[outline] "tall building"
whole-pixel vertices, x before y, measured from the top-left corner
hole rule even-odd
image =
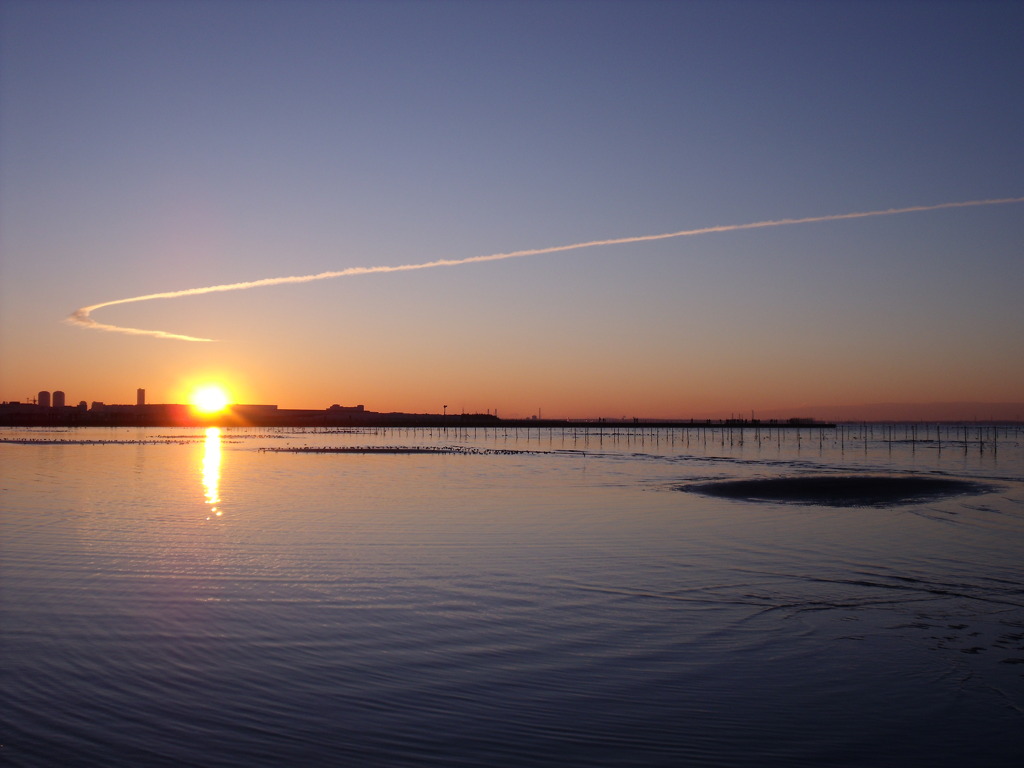
[[[53,392],[52,399],[52,406],[55,408],[63,408],[65,405],[65,393],[59,390]]]
[[[51,404],[50,391],[39,391],[38,395],[37,400],[38,405],[42,407],[49,408]]]
[[[145,389],[140,387],[137,391],[137,401],[136,406],[145,406]]]

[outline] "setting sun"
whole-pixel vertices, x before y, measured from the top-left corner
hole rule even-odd
[[[228,395],[224,389],[215,385],[208,385],[194,391],[191,397],[191,403],[198,411],[208,414],[216,413],[222,411],[229,404],[230,400]]]

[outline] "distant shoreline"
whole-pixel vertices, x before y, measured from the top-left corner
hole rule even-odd
[[[7,409],[0,406],[0,427],[244,427],[313,428],[452,428],[535,429],[718,429],[742,430],[793,429],[835,429],[836,423],[805,419],[770,420],[710,419],[670,420],[648,419],[502,419],[489,414],[417,414],[364,412],[339,414],[326,411],[269,410],[253,411],[240,407],[210,416],[201,415],[184,406],[170,408],[120,406],[118,410],[96,411],[67,407],[63,409]]]
[[[921,429],[928,425],[961,426],[1016,426],[1024,423],[1015,419],[901,419],[857,420],[853,419],[821,420],[810,418],[766,419],[714,419],[596,418],[584,419],[500,418],[491,414],[434,414],[382,413],[355,409],[317,410],[280,409],[275,406],[232,406],[220,413],[205,416],[186,405],[105,406],[89,409],[68,406],[56,408],[24,403],[1,403],[0,408],[0,427],[146,427],[165,428],[244,427],[334,429],[386,428],[509,429],[646,430],[706,429],[742,431],[791,430],[832,430],[838,427],[898,425]]]

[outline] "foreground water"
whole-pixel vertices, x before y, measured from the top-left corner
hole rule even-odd
[[[673,766],[1014,765],[1024,757],[1024,432],[872,427],[832,432],[583,430],[305,432],[260,430],[0,430],[2,509],[0,761],[13,766]],[[825,473],[928,476],[979,481],[976,492],[886,506],[761,503],[700,495],[679,488],[715,480],[805,476]],[[462,453],[281,453],[264,449],[321,446],[459,447]]]

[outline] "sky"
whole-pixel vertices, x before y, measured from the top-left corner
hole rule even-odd
[[[1023,2],[541,1],[433,2],[6,0],[0,7],[0,400],[25,402],[41,390],[64,390],[69,402],[133,403],[139,386],[151,402],[183,402],[198,383],[221,382],[238,402],[309,408],[358,404],[384,412],[494,412],[507,417],[673,417],[793,413],[872,403],[1024,402],[1024,203],[1018,201],[712,232],[479,261],[473,257],[710,228],[1024,196]],[[76,310],[122,299],[258,280],[437,262],[454,264],[117,304],[92,310],[95,323],[213,340],[195,341],[129,334],[66,322]]]

